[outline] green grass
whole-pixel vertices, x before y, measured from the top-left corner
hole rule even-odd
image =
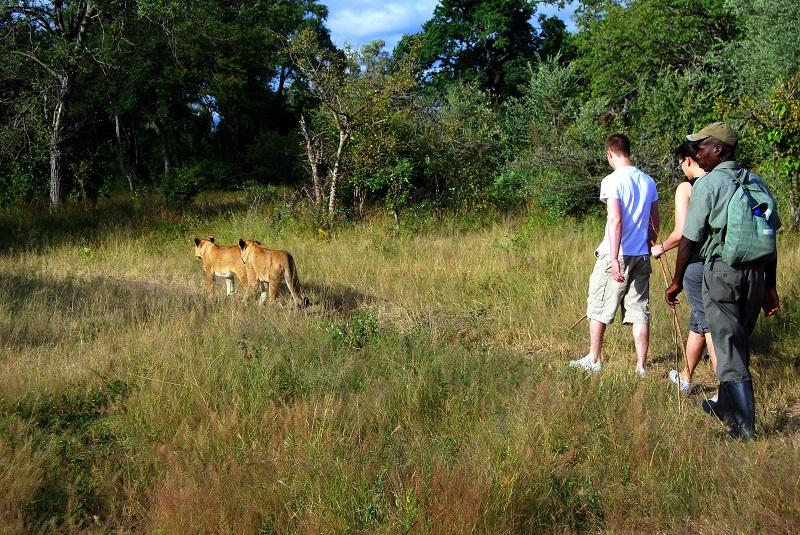
[[[110,202],[93,212],[31,215],[9,212],[0,216],[0,532],[307,533],[793,532],[800,528],[800,384],[797,355],[800,348],[799,253],[797,236],[782,236],[779,284],[783,308],[778,318],[759,321],[753,341],[759,439],[751,444],[726,441],[723,428],[699,411],[700,392],[680,401],[664,377],[675,361],[670,312],[662,302],[663,281],[656,265],[652,281],[651,375],[644,381],[633,375],[634,353],[629,329],[615,325],[608,330],[603,374],[588,376],[566,368],[566,361],[586,353],[586,325],[567,330],[584,312],[586,286],[602,222],[547,224],[536,219],[505,218],[491,214],[463,218],[417,214],[395,232],[392,221],[377,218],[324,231],[277,203],[264,205],[229,195],[179,212],[148,206],[147,200]],[[302,285],[314,305],[299,312],[288,305],[270,308],[223,297],[206,298],[200,264],[192,255],[192,238],[209,234],[223,244],[250,237],[295,254]],[[697,378],[710,393],[714,377],[702,367]]]

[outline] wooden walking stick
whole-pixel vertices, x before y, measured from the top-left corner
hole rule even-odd
[[[679,350],[683,354],[685,366],[688,368],[688,356],[687,358],[685,347],[682,342],[683,338],[676,309],[672,308],[673,327],[675,336],[675,340],[676,350],[675,354],[676,370],[678,367],[678,354]],[[659,263],[664,280],[667,287],[670,285],[663,259],[663,252],[657,259]],[[680,370],[678,370],[678,379],[677,386],[679,405],[679,409],[682,408],[682,400],[680,384]]]
[[[675,354],[676,370],[678,367],[678,356],[679,348],[683,355],[686,368],[688,368],[688,359],[683,341],[683,336],[681,331],[676,309],[672,308],[673,327],[675,336],[675,340],[676,350]],[[657,259],[659,263],[666,287],[670,286],[669,278],[663,261],[663,257],[665,253],[663,249],[663,241],[662,243],[662,253]],[[679,411],[682,407],[682,401],[680,383],[680,370],[678,370],[677,393],[678,391]],[[656,238],[653,243],[659,243],[659,231],[655,229],[651,220],[650,227],[656,234]]]
[[[573,324],[572,325],[569,329],[569,331],[571,331],[580,323],[587,318],[587,315],[585,314]]]

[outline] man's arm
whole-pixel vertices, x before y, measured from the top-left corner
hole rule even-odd
[[[696,243],[683,236],[679,242],[674,275],[672,282],[665,292],[665,299],[668,305],[674,309],[678,302],[676,298],[683,288],[682,283],[684,275]]]
[[[622,229],[621,204],[619,199],[613,198],[607,199],[607,228],[609,240],[611,267],[612,265],[612,276],[614,280],[621,283],[624,282],[624,277],[621,272],[618,258],[620,249]]]
[[[648,246],[654,245],[657,241],[660,230],[660,218],[658,205],[658,201],[656,201],[651,204],[650,210],[650,214],[648,236]]]

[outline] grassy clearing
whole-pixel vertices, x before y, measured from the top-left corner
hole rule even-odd
[[[112,203],[96,212],[32,217],[9,213],[0,218],[0,525],[4,532],[289,533],[352,533],[729,532],[792,532],[800,526],[800,384],[797,355],[800,348],[799,250],[796,236],[783,236],[779,287],[784,309],[775,321],[760,321],[754,343],[759,440],[749,444],[727,442],[718,426],[696,408],[702,390],[680,404],[664,377],[675,361],[670,312],[661,302],[661,274],[654,272],[651,376],[642,381],[633,374],[634,354],[628,328],[609,328],[604,373],[591,377],[566,369],[566,360],[585,354],[586,325],[567,330],[583,313],[592,252],[603,232],[597,223],[546,226],[536,221],[490,217],[474,221],[410,219],[399,233],[381,218],[324,233],[275,205],[252,205],[233,198],[180,213],[128,203]],[[225,297],[206,298],[199,262],[193,258],[191,238],[209,234],[226,244],[247,236],[294,253],[304,289],[315,305],[299,313],[288,306],[271,309]],[[714,378],[703,368],[699,377],[709,392]]]

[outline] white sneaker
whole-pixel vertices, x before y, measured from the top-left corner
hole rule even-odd
[[[647,376],[647,370],[644,368],[640,367],[636,367],[635,371],[639,377],[644,378]]]
[[[581,368],[588,372],[599,372],[602,368],[602,364],[599,362],[594,362],[591,355],[587,355],[582,358],[577,360],[573,360],[569,362],[569,367],[574,368]]]
[[[673,369],[669,373],[669,378],[673,383],[679,385],[680,393],[688,393],[691,387],[691,383],[684,381],[681,379],[678,371]]]

